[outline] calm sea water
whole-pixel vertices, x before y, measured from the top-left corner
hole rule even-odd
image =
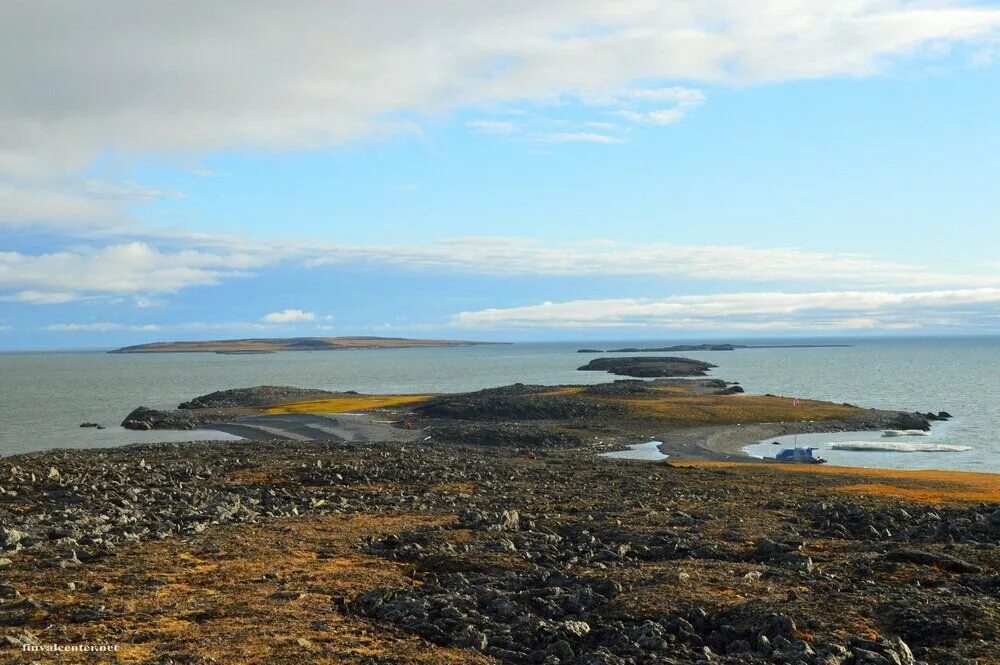
[[[62,447],[87,448],[135,442],[224,437],[217,433],[129,432],[116,426],[134,406],[171,407],[198,394],[226,388],[271,384],[369,392],[445,392],[469,390],[518,382],[548,384],[605,382],[610,375],[575,370],[593,356],[575,353],[577,348],[670,344],[669,340],[634,342],[521,344],[497,346],[286,353],[263,355],[168,354],[134,355],[79,353],[0,354],[0,455]],[[780,348],[682,354],[718,364],[713,376],[741,382],[747,391],[822,399],[874,407],[929,411],[947,410],[956,416],[952,422],[935,425],[932,436],[919,441],[973,446],[966,453],[856,453],[820,451],[834,463],[907,468],[956,468],[1000,472],[1000,338],[963,338],[959,339],[847,340],[850,348]],[[106,430],[79,429],[84,420],[108,425]],[[858,440],[858,435],[839,435],[832,440]]]

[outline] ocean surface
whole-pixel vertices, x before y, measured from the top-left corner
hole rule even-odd
[[[594,356],[575,353],[578,348],[606,348],[667,345],[679,342],[663,339],[642,341],[552,343],[418,349],[294,352],[260,355],[175,354],[122,355],[97,352],[0,354],[0,456],[61,447],[85,448],[155,441],[228,438],[216,432],[131,432],[116,426],[135,405],[169,408],[196,395],[227,388],[274,384],[376,393],[464,391],[518,382],[543,384],[596,383],[614,379],[605,373],[575,371]],[[948,468],[1000,472],[1000,338],[797,340],[793,343],[844,343],[848,348],[769,348],[675,354],[706,360],[718,365],[711,376],[740,382],[747,391],[827,400],[880,408],[931,411],[948,410],[955,419],[934,425],[931,436],[906,441],[972,446],[970,451],[954,453],[900,453],[832,451],[825,447],[834,441],[878,439],[878,434],[845,434],[797,437],[799,445],[819,445],[819,453],[834,463],[895,468]],[[100,422],[106,430],[80,429],[80,422]],[[763,344],[770,340],[732,340],[740,343]],[[774,454],[764,446],[754,449]]]

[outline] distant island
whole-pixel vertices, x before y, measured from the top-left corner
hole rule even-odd
[[[700,344],[696,345],[677,345],[665,347],[634,347],[606,350],[587,348],[578,349],[577,353],[605,353],[668,352],[711,351],[731,351],[739,349],[784,348],[845,348],[851,346],[846,344],[802,344],[768,345],[718,344]]]
[[[159,342],[123,347],[108,353],[189,353],[206,352],[224,354],[256,354],[286,351],[306,351],[427,347],[443,347],[497,344],[493,342],[397,338],[369,336],[353,336],[345,337],[252,338],[248,339]]]

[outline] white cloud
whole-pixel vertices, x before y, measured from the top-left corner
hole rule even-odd
[[[661,125],[673,124],[684,118],[689,112],[706,102],[706,95],[699,89],[673,86],[675,87],[631,89],[618,94],[618,104],[623,105],[631,103],[634,107],[620,110],[619,114],[626,119],[638,123]],[[657,108],[646,108],[651,103]],[[668,102],[670,106],[661,106]]]
[[[364,262],[393,265],[411,269],[449,270],[492,275],[620,276],[641,275],[716,280],[772,281],[791,280],[796,282],[825,281],[870,286],[1000,286],[1000,275],[984,266],[982,273],[958,274],[937,273],[918,266],[862,255],[808,251],[792,247],[750,247],[735,245],[680,245],[664,243],[637,244],[602,240],[575,243],[545,244],[522,238],[496,237],[474,237],[417,245],[315,245],[302,255],[309,266],[317,266]]]
[[[580,277],[636,276],[698,280],[835,284],[842,288],[967,288],[1000,286],[1000,274],[990,266],[969,266],[966,274],[937,272],[925,267],[863,255],[807,251],[792,247],[750,247],[735,245],[678,245],[663,243],[640,244],[597,239],[575,243],[549,244],[516,237],[465,237],[420,244],[346,245],[316,241],[284,240],[256,241],[238,238],[201,235],[176,235],[159,239],[164,249],[139,241],[35,255],[0,251],[0,301],[51,304],[99,298],[130,298],[135,307],[146,308],[163,304],[156,296],[196,286],[215,285],[227,279],[247,277],[257,270],[277,265],[308,267],[374,265],[414,271],[431,271],[498,276],[517,275]]]
[[[854,0],[847,2],[708,0],[552,0],[548,2],[458,3],[373,1],[362,3],[206,3],[193,0],[152,4],[112,0],[99,3],[38,2],[8,3],[0,33],[0,173],[22,180],[78,173],[99,154],[194,154],[233,146],[287,149],[322,146],[412,128],[399,114],[431,115],[459,108],[488,108],[492,105],[612,93],[642,80],[751,83],[846,75],[869,75],[886,69],[894,59],[936,51],[953,44],[989,45],[1000,29],[1000,8],[951,0],[917,3],[904,0]]]
[[[132,325],[108,322],[98,322],[94,323],[64,323],[48,325],[42,329],[52,332],[111,332],[120,331],[153,332],[160,330],[159,326],[154,324],[142,325]]]
[[[868,291],[838,291],[803,293],[770,292],[675,296],[658,299],[619,299],[581,300],[508,308],[463,312],[453,318],[452,323],[459,327],[489,329],[525,328],[636,328],[748,330],[905,329],[957,324],[976,326],[995,318],[1000,308],[1000,288],[982,288],[910,292]]]
[[[126,203],[178,195],[130,184],[94,184],[83,174],[100,158],[117,163],[153,154],[191,165],[207,152],[234,147],[273,150],[313,149],[402,132],[418,132],[421,120],[460,110],[482,113],[540,104],[556,110],[568,99],[610,109],[631,122],[658,125],[675,123],[705,100],[700,90],[663,83],[747,84],[838,76],[867,76],[888,70],[901,59],[946,52],[952,45],[969,45],[978,50],[972,64],[984,62],[1000,35],[1000,7],[968,4],[960,0],[856,0],[824,3],[799,0],[550,0],[546,2],[481,3],[393,2],[216,3],[191,1],[139,4],[125,0],[108,0],[97,3],[45,2],[7,3],[0,26],[0,207],[0,224],[104,232],[132,230]],[[594,126],[525,128],[521,123],[483,119],[468,123],[475,131],[526,136],[531,142],[615,144],[624,138]]]
[[[96,196],[92,192],[82,191],[74,187],[46,186],[21,186],[0,182],[0,226],[24,226],[42,224],[57,228],[64,227],[77,229],[83,227],[105,228],[122,225],[123,217],[115,202]]]
[[[151,297],[138,295],[133,297],[133,302],[136,307],[142,309],[156,308],[164,305],[167,301]]]
[[[59,252],[37,255],[0,251],[0,290],[17,290],[20,294],[11,297],[25,302],[40,301],[45,297],[56,298],[71,294],[143,294],[173,292],[190,286],[217,284],[222,278],[246,275],[247,269],[264,265],[268,259],[245,252],[216,253],[195,250],[161,251],[141,241],[106,246],[100,249]]]
[[[51,292],[27,290],[0,297],[0,301],[45,305],[62,304],[75,301],[82,299],[80,295],[72,292]]]
[[[277,324],[282,324],[314,321],[316,317],[315,313],[306,311],[299,309],[286,309],[284,310],[270,313],[263,317],[262,321],[266,323]]]

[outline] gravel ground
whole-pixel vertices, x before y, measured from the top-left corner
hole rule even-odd
[[[25,656],[24,644],[116,643],[118,662],[404,663],[467,662],[574,664],[731,663],[844,664],[996,662],[1000,619],[1000,514],[994,497],[945,505],[894,498],[891,492],[945,491],[961,485],[962,473],[951,484],[913,474],[795,470],[768,464],[694,467],[596,459],[593,448],[550,448],[527,455],[512,447],[409,443],[359,444],[340,442],[229,442],[141,445],[92,451],[57,451],[7,458],[0,462],[0,546],[4,578],[0,619],[6,648],[0,651],[2,662],[52,662],[51,655]],[[62,654],[58,662],[95,662],[85,655]]]

